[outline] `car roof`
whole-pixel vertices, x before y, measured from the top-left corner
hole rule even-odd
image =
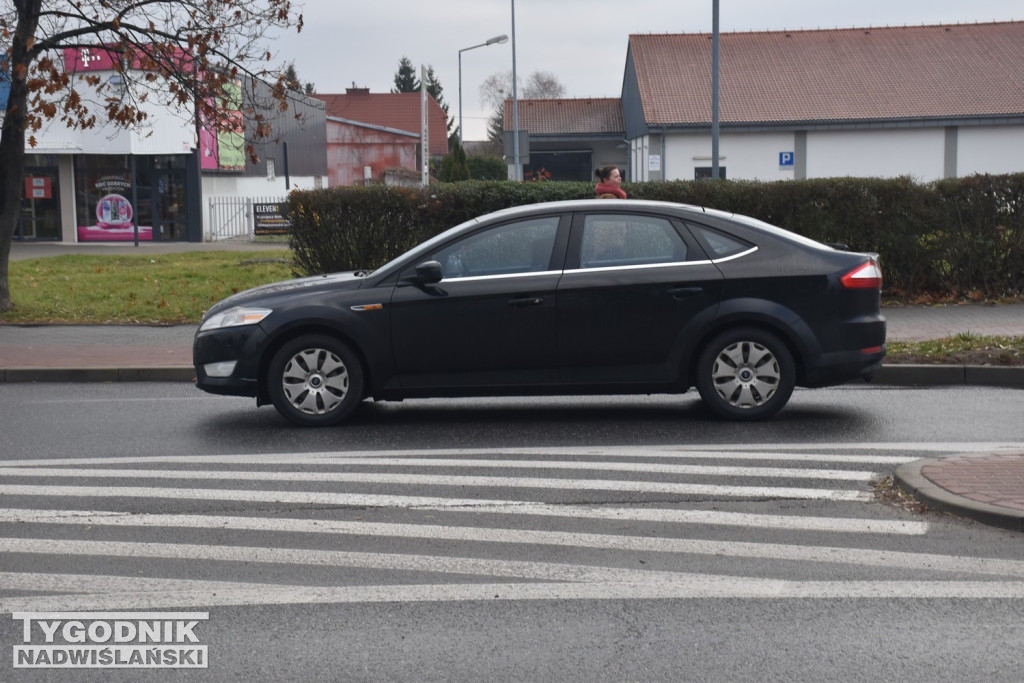
[[[517,206],[480,216],[477,220],[510,217],[550,211],[581,210],[592,210],[596,208],[609,211],[650,209],[680,214],[692,214],[689,219],[698,219],[700,215],[731,221],[752,230],[817,249],[833,249],[818,241],[750,216],[701,206],[656,200],[616,200],[590,199],[557,201]]]
[[[702,207],[665,201],[647,200],[621,200],[595,199],[563,200],[522,205],[511,207],[480,216],[478,218],[493,218],[537,212],[575,210],[591,210],[595,208],[614,210],[635,210],[640,208],[677,210],[682,209],[701,212],[706,210]],[[715,212],[724,217],[730,215],[723,212]]]

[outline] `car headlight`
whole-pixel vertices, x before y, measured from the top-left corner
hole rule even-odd
[[[198,331],[205,331],[222,328],[255,324],[260,322],[271,313],[273,309],[249,307],[233,307],[209,317],[201,325]]]

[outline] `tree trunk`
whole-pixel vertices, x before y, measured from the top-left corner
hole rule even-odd
[[[25,151],[28,91],[26,79],[30,62],[35,56],[27,47],[36,30],[42,0],[23,0],[15,3],[18,10],[18,24],[12,36],[9,58],[10,93],[6,111],[0,131],[0,312],[10,310],[13,306],[9,285],[9,261],[12,242],[20,214],[24,180]]]

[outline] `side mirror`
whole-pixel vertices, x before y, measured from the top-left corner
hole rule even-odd
[[[438,261],[432,260],[418,264],[415,269],[416,279],[419,284],[434,284],[440,282],[443,278],[443,273],[441,264]]]

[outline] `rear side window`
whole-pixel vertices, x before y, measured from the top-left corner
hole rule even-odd
[[[580,268],[591,268],[657,264],[685,261],[687,257],[687,246],[670,222],[656,217],[601,214],[585,216],[580,251]]]
[[[706,227],[690,225],[691,231],[707,246],[711,259],[720,259],[741,253],[750,249],[752,245],[738,239]]]

